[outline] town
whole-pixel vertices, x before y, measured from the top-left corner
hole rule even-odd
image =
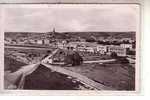
[[[73,50],[78,51],[87,52],[95,54],[109,55],[113,52],[114,52],[119,56],[132,56],[132,58],[135,58],[135,43],[136,45],[135,39],[131,38],[120,38],[118,39],[114,37],[109,36],[104,38],[105,37],[100,37],[92,36],[92,35],[87,39],[83,38],[78,36],[79,37],[71,37],[70,39],[69,33],[65,33],[65,37],[61,36],[63,37],[56,38],[58,37],[55,38],[55,33],[56,35],[59,33],[55,32],[55,29],[53,29],[53,31],[49,33],[42,34],[39,36],[31,36],[25,37],[21,36],[16,38],[17,39],[13,39],[10,37],[5,37],[5,41],[6,46],[9,45],[16,45],[33,46],[42,46],[55,48],[66,49],[69,47],[69,48],[73,48]],[[64,33],[60,33],[58,34],[63,34]],[[132,33],[130,34],[135,34],[133,33]],[[66,37],[67,36],[69,37]]]
[[[5,32],[5,37],[4,41],[5,45],[5,71],[11,70],[12,73],[16,71],[23,66],[37,63],[42,61],[43,64],[49,64],[44,66],[55,65],[60,66],[64,68],[62,73],[66,73],[66,70],[70,70],[69,74],[70,73],[75,72],[81,75],[83,75],[91,79],[101,83],[106,86],[109,87],[121,90],[133,90],[135,87],[134,79],[135,75],[135,57],[136,53],[135,49],[136,47],[135,32],[118,33],[96,32],[57,32],[54,28],[51,32],[39,33],[32,33],[28,32],[24,33],[14,32]],[[71,52],[67,50],[79,53],[83,60],[83,64],[74,65],[74,64],[68,67],[64,62],[65,62],[64,58],[65,54],[62,58],[62,52]],[[55,52],[55,57],[54,55],[51,59],[51,55]],[[109,76],[110,71],[112,75]],[[119,71],[113,71],[117,69]],[[86,80],[80,79],[84,81]],[[115,82],[118,81],[118,83]],[[76,78],[76,73],[75,76]]]

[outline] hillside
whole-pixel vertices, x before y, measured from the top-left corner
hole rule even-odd
[[[15,72],[16,71],[23,66],[26,65],[25,63],[21,62],[18,61],[9,57],[6,57],[5,55],[4,60],[5,58],[4,62],[4,66],[5,66],[4,70],[7,71]]]

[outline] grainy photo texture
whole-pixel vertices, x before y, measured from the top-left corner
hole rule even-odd
[[[53,4],[46,6],[27,6],[7,7],[5,8],[4,29],[4,89],[9,90],[78,90],[90,90],[123,91],[121,90],[130,91],[135,91],[136,85],[136,45],[137,47],[136,36],[138,35],[139,5],[135,4],[114,4],[80,5],[62,4],[58,5]]]

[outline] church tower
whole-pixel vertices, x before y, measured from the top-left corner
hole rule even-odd
[[[55,34],[55,28],[53,28],[53,34]]]

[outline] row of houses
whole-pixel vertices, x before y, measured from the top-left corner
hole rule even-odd
[[[129,49],[132,50],[133,48],[132,44],[128,43],[128,44],[121,43],[123,44],[117,45],[106,45],[98,44],[95,42],[96,43],[84,42],[86,41],[80,42],[70,42],[68,43],[64,40],[60,41],[58,41],[55,43],[55,47],[56,46],[59,48],[63,49],[67,49],[68,47],[73,49],[74,50],[88,52],[94,53],[107,54],[111,54],[111,52],[116,52],[118,56],[126,56],[126,52],[128,48]],[[18,44],[16,43],[23,44],[27,43],[45,45],[50,45],[52,40],[47,39],[43,38],[45,39],[29,39],[31,40],[26,39],[22,41],[16,40],[18,41],[12,41],[11,39],[7,38],[6,37],[5,42],[6,44],[11,43],[13,43],[11,42]]]
[[[65,43],[57,43],[57,47],[62,49],[66,49],[71,48],[76,51],[81,51],[95,53],[105,54],[109,54],[109,55],[113,52],[117,53],[118,56],[126,56],[127,49],[132,49],[132,44],[128,44],[114,45],[100,45],[95,43],[83,42],[71,42],[67,44]]]
[[[102,37],[99,37],[98,39],[99,41],[108,42],[106,41],[113,42],[115,41],[120,42],[124,42],[122,41],[131,43],[135,42],[135,39],[130,38],[126,38],[118,39],[111,37],[106,38]]]
[[[49,45],[50,44],[52,40],[51,41],[48,39],[15,39],[17,40],[14,39],[6,38],[4,42],[6,44],[39,44],[44,45],[42,44]]]

